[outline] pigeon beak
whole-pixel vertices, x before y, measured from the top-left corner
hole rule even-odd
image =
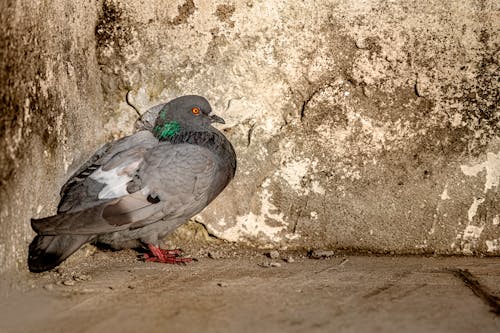
[[[214,122],[218,123],[225,124],[225,123],[224,119],[214,114],[210,114],[209,117],[212,123]]]

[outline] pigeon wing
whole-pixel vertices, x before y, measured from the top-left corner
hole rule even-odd
[[[101,148],[81,167],[77,170],[63,186],[60,193],[61,199],[58,209],[58,213],[80,210],[92,207],[103,203],[103,200],[118,196],[118,193],[124,194],[123,190],[130,178],[130,174],[133,174],[142,160],[146,151],[150,148],[158,144],[158,140],[148,131],[141,131],[129,136],[107,144]]]
[[[100,204],[80,211],[65,213],[39,220],[32,220],[33,230],[42,235],[73,234],[95,234],[113,232],[122,230],[139,228],[162,219],[188,219],[203,209],[211,199],[211,185],[216,177],[217,165],[215,156],[207,149],[199,146],[188,144],[172,145],[168,143],[163,143],[147,151],[144,156],[144,160],[135,176],[141,184],[141,190],[116,198],[109,198]]]

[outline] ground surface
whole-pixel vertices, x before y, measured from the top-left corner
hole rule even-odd
[[[226,249],[198,253],[198,260],[185,266],[140,262],[133,251],[109,252],[97,252],[72,258],[56,271],[30,276],[28,289],[22,293],[15,293],[0,301],[0,332],[140,332],[281,332],[500,332],[500,316],[493,314],[495,298],[500,296],[500,258],[386,257],[337,255],[319,259],[312,259],[298,253],[279,253],[279,257],[272,259],[259,252]],[[463,281],[468,279],[473,283],[475,278],[480,284],[475,293],[489,294],[491,304],[477,296]]]

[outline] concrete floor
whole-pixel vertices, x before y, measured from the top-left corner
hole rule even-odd
[[[500,258],[493,258],[341,256],[315,260],[295,255],[293,262],[267,258],[260,253],[248,256],[242,255],[216,259],[205,257],[184,266],[139,262],[132,251],[100,252],[65,263],[58,271],[31,276],[29,291],[11,295],[0,302],[0,332],[270,332],[500,332],[499,302],[500,290]]]

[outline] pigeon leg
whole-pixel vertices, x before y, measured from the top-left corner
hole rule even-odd
[[[170,250],[162,249],[151,244],[148,244],[148,248],[151,253],[144,254],[144,260],[151,262],[156,262],[174,264],[180,264],[190,262],[192,261],[192,258],[183,258],[179,255],[183,252],[179,249]]]

